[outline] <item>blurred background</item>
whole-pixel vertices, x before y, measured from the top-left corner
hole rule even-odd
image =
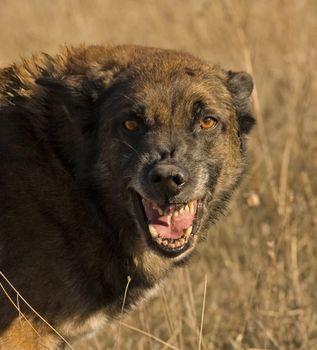
[[[317,84],[316,80],[317,52],[317,0],[140,0],[136,1],[120,0],[0,0],[0,67],[40,51],[55,53],[61,45],[82,43],[113,44],[130,43],[184,50],[229,69],[247,71],[253,75],[256,85],[253,95],[253,104],[258,124],[249,137],[249,172],[226,214],[210,232],[208,241],[199,250],[189,267],[178,269],[155,298],[125,318],[122,323],[109,324],[97,334],[74,345],[77,350],[132,349],[214,349],[218,350],[257,349],[317,349]]]

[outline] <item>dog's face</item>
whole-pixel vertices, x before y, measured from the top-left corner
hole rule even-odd
[[[245,73],[225,73],[218,68],[214,68],[195,62],[192,67],[187,67],[179,62],[165,66],[163,62],[158,61],[154,66],[143,62],[119,74],[111,86],[100,99],[97,111],[99,122],[97,139],[99,152],[93,168],[93,177],[105,193],[104,203],[110,224],[120,233],[118,239],[133,243],[136,239],[145,241],[149,248],[164,257],[178,261],[189,254],[195,246],[197,240],[204,236],[210,226],[224,206],[239,181],[244,169],[244,134],[248,132],[254,121],[249,112],[247,100],[252,90],[252,79]]]
[[[54,114],[67,113],[63,118],[64,125],[66,119],[72,121],[82,114],[80,131],[73,127],[73,137],[67,132],[68,143],[60,146],[62,154],[76,170],[81,183],[94,190],[93,200],[102,208],[106,223],[112,233],[111,240],[133,255],[141,245],[162,257],[179,262],[193,250],[197,241],[204,237],[210,226],[224,208],[245,169],[245,137],[254,123],[249,106],[249,99],[253,86],[251,77],[246,73],[226,72],[217,67],[212,67],[189,55],[170,51],[145,49],[143,53],[131,63],[122,67],[115,64],[108,69],[103,68],[70,81],[60,82],[39,80],[39,84],[56,89],[52,95],[59,107],[62,99],[64,106],[57,108]],[[66,139],[57,135],[56,139]]]

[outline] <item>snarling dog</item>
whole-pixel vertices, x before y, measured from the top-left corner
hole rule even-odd
[[[0,349],[40,349],[42,344],[53,350],[86,332],[92,331],[104,321],[119,316],[125,295],[124,310],[129,310],[158,286],[173,268],[188,261],[198,242],[202,241],[238,185],[246,167],[246,136],[255,122],[248,104],[253,85],[251,77],[247,73],[226,71],[187,54],[174,51],[134,46],[103,47],[97,46],[65,49],[57,56],[42,54],[0,70],[0,316]],[[55,329],[50,328],[39,315]]]

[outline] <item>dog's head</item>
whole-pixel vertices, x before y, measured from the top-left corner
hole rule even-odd
[[[254,123],[249,106],[249,98],[253,86],[251,77],[246,73],[226,72],[217,67],[212,67],[189,55],[169,51],[159,50],[143,53],[129,64],[122,67],[114,66],[107,73],[106,83],[101,79],[94,83],[95,92],[91,96],[89,111],[85,106],[86,124],[82,123],[81,128],[85,145],[75,152],[85,154],[83,165],[75,167],[79,177],[88,181],[98,194],[94,200],[99,201],[105,213],[106,221],[113,230],[113,239],[128,245],[140,240],[159,255],[179,261],[194,249],[197,240],[204,236],[217,215],[224,207],[238,183],[245,168],[245,137]],[[73,108],[74,92],[73,86],[66,108],[68,114],[81,113],[80,108]],[[53,85],[42,79],[41,85]],[[87,91],[87,83],[80,86]]]

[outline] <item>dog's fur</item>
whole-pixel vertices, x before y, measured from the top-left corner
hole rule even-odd
[[[134,194],[153,200],[161,206],[185,203],[193,199],[200,200],[196,237],[201,241],[238,184],[245,169],[245,137],[254,123],[249,106],[249,99],[252,89],[252,80],[248,74],[228,72],[187,54],[174,51],[132,46],[107,47],[84,46],[64,50],[54,57],[44,54],[0,70],[0,270],[31,306],[68,340],[95,329],[97,324],[119,316],[128,279],[131,279],[124,306],[127,311],[158,286],[171,269],[187,260],[195,246],[194,240],[186,251],[178,256],[168,256],[151,245],[136,211]],[[8,297],[0,289],[0,349],[38,349],[43,343],[53,350],[64,343],[20,300],[20,310],[42,337],[37,336],[9,301]],[[188,182],[181,192],[168,198],[148,183],[148,173],[154,164],[162,162],[179,166],[188,174]],[[217,117],[218,125],[213,131],[199,128],[199,121],[205,114]],[[138,121],[142,128],[135,133],[128,133],[121,125],[126,118]],[[0,284],[7,291],[13,302],[17,302],[17,294],[1,275]]]

